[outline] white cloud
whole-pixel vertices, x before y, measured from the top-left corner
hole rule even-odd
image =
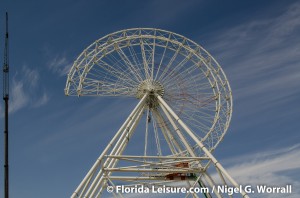
[[[44,91],[43,95],[41,95],[39,93],[40,86],[39,85],[40,76],[38,71],[30,68],[28,66],[24,65],[20,73],[17,72],[13,77],[11,86],[10,91],[11,91],[10,96],[9,113],[13,113],[23,108],[28,107],[38,107],[43,105],[47,103],[49,99],[46,93]],[[3,110],[1,107],[1,111]]]
[[[284,186],[288,184],[292,184],[292,194],[283,195],[281,194],[256,194],[255,197],[283,197],[295,198],[300,195],[300,182],[299,178],[300,174],[300,144],[297,144],[290,147],[267,151],[260,153],[248,155],[242,157],[227,159],[225,164],[236,164],[231,166],[227,170],[231,175],[236,180],[242,184],[250,184],[253,188],[257,185],[278,186]]]
[[[31,69],[24,65],[22,68],[22,70],[24,77],[23,75],[23,80],[28,83],[30,87],[36,87],[40,77],[38,72],[36,71],[38,70],[35,70]]]
[[[62,56],[57,55],[57,56],[53,58],[48,62],[48,66],[52,72],[57,73],[61,76],[65,76],[69,71],[72,65],[72,62],[68,60],[65,56],[62,55]]]
[[[16,81],[14,78],[12,82],[11,97],[10,95],[11,101],[9,107],[9,112],[13,113],[24,107],[25,107],[29,100],[28,96],[25,92],[24,87],[24,83],[20,81]]]
[[[274,26],[272,33],[273,35],[284,36],[289,36],[295,29],[299,28],[300,24],[300,19],[299,21],[300,14],[299,9],[300,11],[300,3],[298,2],[289,7],[285,13],[283,14],[275,21],[273,26]]]
[[[298,2],[287,7],[281,15],[274,17],[256,19],[226,30],[216,36],[210,47],[211,52],[221,59],[220,62],[224,69],[228,77],[233,89],[233,98],[237,103],[249,106],[249,110],[243,112],[243,116],[257,113],[272,107],[289,106],[295,95],[299,93],[300,75],[300,69],[299,65],[300,59],[300,36],[300,3]],[[292,111],[297,111],[294,107]]]

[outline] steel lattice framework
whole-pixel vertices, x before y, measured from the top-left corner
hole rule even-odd
[[[65,95],[84,96],[101,96],[136,97],[139,102],[78,187],[71,197],[100,197],[104,188],[108,185],[114,186],[120,182],[129,186],[136,185],[152,185],[156,186],[167,185],[177,185],[185,183],[188,187],[198,185],[212,188],[219,183],[239,186],[211,154],[223,138],[228,128],[232,113],[232,96],[230,86],[222,69],[215,59],[204,49],[198,44],[183,36],[164,30],[148,28],[136,28],[119,31],[108,35],[96,41],[85,49],[75,61],[68,75],[65,91]],[[141,154],[129,155],[123,154],[133,134],[136,129],[144,134],[144,141]],[[214,164],[219,177],[214,179],[208,172]],[[212,193],[204,193],[205,197],[223,197],[219,192]],[[244,197],[248,197],[244,192],[240,192]],[[144,116],[145,122],[139,122]],[[183,177],[186,181],[182,182]]]

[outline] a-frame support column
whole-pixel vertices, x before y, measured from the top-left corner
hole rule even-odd
[[[187,126],[177,115],[171,108],[163,99],[162,97],[157,94],[156,95],[156,96],[160,104],[161,105],[165,107],[169,113],[173,116],[176,121],[186,132],[197,144],[203,151],[211,160],[214,164],[217,169],[230,181],[232,185],[238,188],[239,188],[239,185],[238,184],[229,174],[217,160],[208,150],[204,145],[195,135]],[[249,198],[249,197],[243,189],[240,193],[241,193],[244,198]]]
[[[101,164],[104,157],[111,148],[112,150],[112,148],[116,142],[124,132],[124,131],[131,121],[134,120],[134,119],[139,111],[143,106],[145,102],[148,95],[149,94],[145,94],[123,124],[113,138],[106,147],[102,153],[98,158],[92,167],[74,192],[71,197],[72,198],[82,197],[83,193],[86,191],[89,184],[90,183],[93,176]]]

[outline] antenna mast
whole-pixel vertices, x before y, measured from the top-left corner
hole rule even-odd
[[[8,14],[6,11],[6,26],[5,43],[4,56],[3,75],[3,99],[5,102],[5,111],[4,115],[5,119],[4,124],[4,198],[9,198],[9,174],[8,155],[8,111],[9,91],[9,53],[8,47],[9,49],[8,40]]]

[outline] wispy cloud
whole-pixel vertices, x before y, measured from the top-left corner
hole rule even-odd
[[[54,57],[48,62],[48,67],[52,72],[57,73],[61,76],[65,76],[69,71],[72,65],[72,62],[65,57],[67,56],[62,55],[58,55]]]
[[[50,46],[46,45],[47,46],[44,46],[42,50],[43,50],[44,58],[46,61],[46,65],[49,70],[55,74],[61,76],[59,77],[66,76],[73,64],[73,58],[71,59],[67,56],[67,52],[58,52],[55,50]]]
[[[271,150],[256,154],[252,154],[241,157],[227,159],[224,164],[228,164],[229,168],[227,168],[228,171],[236,180],[242,184],[252,185],[254,188],[258,185],[277,186],[284,186],[288,184],[292,184],[292,194],[284,195],[284,197],[295,198],[299,196],[300,192],[300,182],[299,178],[300,174],[300,144],[299,144],[288,147],[275,150]],[[283,197],[283,194],[258,194],[254,197],[263,197],[267,198],[272,197]]]
[[[24,65],[22,68],[21,72],[15,74],[12,79],[11,88],[10,100],[9,111],[11,113],[13,113],[25,107],[38,107],[43,105],[47,103],[49,99],[47,93],[45,92],[41,94],[40,93],[40,87],[39,83],[40,79],[40,76],[38,71],[30,68],[28,66]],[[2,111],[2,107],[0,110]]]
[[[29,100],[28,95],[25,93],[24,82],[20,81],[18,81],[15,79],[12,80],[11,97],[11,101],[9,109],[9,112],[13,113],[24,107],[25,107]]]
[[[36,87],[38,83],[40,76],[37,70],[31,69],[28,67],[24,65],[22,68],[22,72],[24,76],[24,78],[22,80],[26,83],[31,87]]]
[[[243,104],[247,103],[249,108],[249,101],[255,101],[256,108],[251,106],[248,111],[244,111],[244,115],[249,114],[254,114],[267,109],[281,105],[288,105],[294,98],[294,96],[300,93],[298,86],[300,83],[300,69],[299,65],[300,59],[300,36],[300,3],[298,2],[285,8],[281,15],[271,18],[259,18],[231,28],[223,31],[222,34],[217,35],[209,46],[210,50],[219,60],[225,71],[233,88],[233,95],[238,104]],[[292,111],[297,111],[294,107]]]

